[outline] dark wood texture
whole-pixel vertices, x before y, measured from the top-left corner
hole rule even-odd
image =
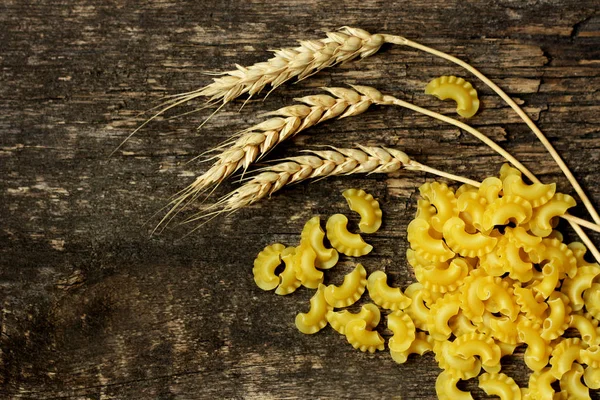
[[[235,63],[246,65],[266,59],[270,49],[293,45],[296,39],[321,38],[324,31],[347,25],[405,36],[470,61],[521,102],[565,159],[596,205],[600,208],[600,17],[597,0],[534,1],[462,1],[446,0],[330,2],[284,0],[230,1],[37,1],[2,0],[0,7],[0,398],[68,399],[355,398],[434,398],[438,370],[431,355],[396,366],[386,351],[371,355],[354,350],[330,328],[308,337],[294,329],[294,314],[307,309],[311,291],[303,290],[283,298],[256,288],[250,269],[255,255],[268,243],[297,244],[303,223],[311,216],[344,212],[356,223],[340,193],[346,187],[366,188],[380,200],[385,216],[383,228],[369,239],[376,251],[361,260],[370,272],[382,268],[403,288],[414,279],[405,261],[407,223],[414,213],[418,186],[431,177],[412,173],[337,178],[288,188],[273,198],[225,218],[218,218],[185,238],[191,227],[173,225],[159,236],[148,237],[157,219],[150,219],[172,194],[186,186],[206,165],[186,162],[239,129],[261,120],[258,114],[292,103],[294,97],[315,93],[324,85],[364,84],[450,115],[453,104],[439,102],[421,93],[426,83],[436,75],[465,73],[455,65],[408,48],[387,45],[374,57],[325,71],[297,85],[284,85],[264,101],[251,102],[238,114],[240,103],[229,106],[198,132],[194,129],[209,113],[200,113],[150,124],[111,159],[108,155],[143,118],[136,114],[158,103],[161,96],[195,89],[211,80],[201,72],[230,69]],[[396,147],[432,166],[478,179],[498,173],[502,159],[462,131],[399,108],[374,108],[361,116],[324,124],[296,137],[271,155],[272,159],[315,145],[379,144]],[[491,91],[471,77],[480,94],[483,111],[470,121],[513,153],[545,181],[557,181],[560,190],[573,193],[564,177],[525,125]],[[527,381],[526,369],[516,356],[505,368],[523,385]],[[356,261],[345,259],[326,279],[337,284]],[[475,379],[466,385],[479,397]],[[581,206],[573,213],[589,218]],[[217,194],[236,186],[228,183]],[[590,236],[600,246],[600,235]]]

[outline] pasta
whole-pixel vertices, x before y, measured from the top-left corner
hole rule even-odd
[[[468,392],[463,391],[457,388],[457,384],[460,378],[454,376],[447,371],[443,371],[437,377],[435,386],[437,395],[439,400],[473,400],[472,395]]]
[[[294,292],[297,288],[301,286],[301,282],[296,276],[296,268],[294,262],[296,254],[296,248],[292,247],[286,247],[281,253],[281,259],[285,266],[284,270],[280,274],[281,281],[274,292],[279,295],[286,295]]]
[[[455,253],[449,249],[445,242],[441,239],[437,239],[430,234],[430,226],[424,219],[413,219],[408,226],[407,238],[412,248],[416,253],[418,255],[431,262],[444,262],[454,257]]]
[[[402,292],[400,288],[391,288],[387,283],[387,275],[382,271],[375,271],[369,275],[367,282],[367,287],[370,297],[376,304],[385,309],[394,310],[403,310],[410,306],[412,300],[404,294]]]
[[[479,357],[482,366],[489,372],[498,372],[500,369],[500,365],[501,351],[499,347],[492,338],[484,334],[478,333],[470,333],[457,337],[452,346],[454,353],[464,359],[474,358],[475,356]]]
[[[583,294],[584,305],[587,311],[596,319],[600,319],[600,283],[593,283],[590,288],[586,289]]]
[[[552,225],[552,219],[558,216],[565,214],[568,209],[575,206],[576,204],[575,200],[570,196],[562,193],[556,193],[551,200],[534,210],[529,225],[531,232],[540,237],[545,237],[551,234],[553,226]]]
[[[301,234],[301,240],[308,242],[316,254],[316,258],[315,263],[317,268],[324,269],[328,269],[333,267],[337,263],[339,256],[338,252],[334,249],[325,247],[324,242],[325,234],[320,225],[320,218],[317,215],[306,222]]]
[[[401,311],[395,311],[388,315],[387,324],[388,328],[393,332],[393,336],[389,340],[388,344],[391,352],[402,353],[409,349],[415,339],[415,326],[411,318],[405,313]]]
[[[552,399],[555,393],[554,389],[551,384],[557,380],[551,373],[549,368],[545,368],[540,371],[537,371],[530,375],[529,382],[529,392],[532,399]]]
[[[595,278],[600,274],[600,268],[593,266],[585,266],[576,269],[576,275],[572,278],[567,278],[562,282],[561,292],[567,295],[570,303],[569,303],[573,311],[578,311],[582,309],[584,305],[583,292],[591,287]]]
[[[375,351],[384,349],[384,340],[378,332],[369,330],[366,321],[359,319],[353,319],[346,324],[346,339],[354,348],[364,352],[374,353]]]
[[[442,293],[455,291],[462,283],[464,279],[468,274],[471,269],[471,265],[461,258],[454,258],[446,268],[437,268],[433,265],[426,266],[414,265],[413,266],[417,280],[427,289],[433,292]]]
[[[480,257],[485,254],[490,253],[496,245],[499,239],[493,237],[487,236],[481,233],[470,234],[465,231],[465,222],[458,217],[453,217],[448,219],[443,228],[443,235],[447,245],[454,252],[466,257]]]
[[[360,235],[351,233],[347,229],[347,225],[348,221],[347,217],[342,214],[335,214],[329,218],[326,225],[327,237],[334,248],[338,251],[346,255],[356,257],[368,254],[372,251],[373,247],[365,242]]]
[[[331,308],[326,302],[324,294],[325,286],[320,284],[312,298],[310,300],[310,309],[308,313],[298,313],[295,320],[295,324],[299,331],[305,334],[313,334],[319,331],[327,325],[327,319],[326,317],[327,313]]]
[[[513,174],[506,177],[502,180],[503,191],[505,196],[518,196],[528,201],[534,209],[545,204],[554,196],[556,189],[556,184],[554,183],[549,184],[535,183],[528,185],[525,183],[520,175]]]
[[[454,76],[441,76],[430,81],[425,88],[425,93],[433,95],[441,100],[452,99],[457,103],[457,112],[461,117],[470,118],[475,115],[479,107],[479,100],[476,91],[470,83],[461,78]]]
[[[345,276],[342,284],[338,287],[334,285],[329,285],[325,290],[325,298],[328,304],[335,308],[347,307],[355,303],[361,296],[364,292],[367,284],[367,273],[365,269],[361,264],[357,264],[354,270]]]
[[[316,254],[310,245],[306,242],[301,242],[300,246],[296,249],[294,263],[297,278],[301,283],[304,286],[311,289],[315,289],[323,282],[324,276],[323,272],[317,270],[315,266]]]
[[[337,311],[329,310],[326,315],[327,320],[333,329],[343,335],[345,334],[345,330],[347,323],[355,319],[360,319],[366,321],[367,327],[374,328],[379,324],[381,315],[378,307],[371,303],[369,303],[362,306],[360,312],[354,314],[347,310]]]
[[[568,327],[569,323],[569,318],[570,308],[568,305],[568,298],[563,294],[559,292],[553,292],[549,297],[547,301],[550,308],[550,314],[544,321],[542,327],[541,337],[547,340],[553,340],[561,336]]]
[[[577,338],[569,338],[567,339],[562,339],[554,348],[551,354],[550,362],[551,366],[550,372],[556,379],[560,379],[564,374],[570,370],[575,362],[581,363],[581,353],[583,350],[581,339]]]
[[[451,318],[457,316],[460,309],[460,302],[458,294],[446,294],[432,305],[427,316],[427,325],[430,335],[436,340],[445,340],[449,338],[452,332],[451,328],[449,326],[449,322]]]
[[[431,216],[430,221],[431,227],[438,232],[442,232],[443,227],[447,220],[454,216],[458,216],[457,200],[453,192],[446,184],[435,182],[431,183],[424,183],[419,189],[421,196],[437,209],[437,214]]]
[[[275,274],[276,268],[280,265],[281,261],[280,255],[285,248],[283,244],[275,243],[277,244],[270,245],[266,247],[259,253],[254,261],[253,274],[255,283],[261,289],[266,291],[275,289],[280,283],[280,277]]]
[[[541,326],[528,320],[523,320],[518,324],[517,328],[520,341],[527,345],[524,356],[524,360],[527,366],[533,371],[541,371],[548,363],[552,348],[549,345],[549,341],[547,341],[540,336],[541,330]]]
[[[368,194],[363,190],[351,189],[347,189],[342,194],[346,199],[351,210],[357,212],[360,216],[359,228],[361,232],[371,234],[369,233],[374,233],[380,228],[382,221],[382,213],[378,201],[374,199],[372,195]]]
[[[520,389],[513,379],[502,373],[485,373],[479,376],[479,387],[484,390],[487,395],[492,396],[498,396],[502,400],[521,400],[521,393]]]
[[[574,364],[572,368],[561,377],[560,382],[561,392],[566,392],[567,398],[572,399],[590,399],[589,388],[582,383],[581,379],[584,374],[584,370],[582,366],[578,364]]]
[[[494,226],[499,225],[505,225],[511,222],[513,222],[518,225],[528,222],[532,217],[533,212],[531,204],[526,200],[518,196],[509,196],[505,195],[491,203],[484,213],[482,219],[482,226],[485,231],[491,231]]]
[[[390,347],[390,353],[393,360],[397,363],[401,364],[406,362],[410,354],[417,354],[422,355],[429,351],[433,351],[433,343],[434,341],[432,337],[426,333],[421,331],[415,332],[415,337],[407,350],[401,352],[393,351]]]
[[[593,346],[597,343],[598,335],[598,320],[593,319],[590,315],[573,314],[570,316],[569,327],[577,330],[584,343],[588,346]]]
[[[465,357],[457,355],[454,349],[454,342],[446,341],[435,341],[434,346],[435,359],[438,363],[439,367],[454,377],[466,380],[477,376],[481,370],[481,362],[478,358],[472,357]]]
[[[559,275],[560,279],[564,279],[566,274],[569,278],[573,278],[577,272],[577,260],[572,252],[561,240],[554,238],[546,238],[542,240],[542,246],[540,246],[530,253],[531,260],[536,263],[540,264],[547,261],[555,264],[559,270]]]

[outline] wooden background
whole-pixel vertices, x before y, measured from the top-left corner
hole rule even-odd
[[[411,173],[348,177],[298,185],[228,218],[219,218],[185,238],[191,227],[173,225],[159,236],[148,237],[157,219],[152,217],[172,194],[189,184],[207,165],[186,162],[238,130],[261,120],[257,115],[292,103],[294,97],[316,93],[321,85],[365,84],[452,116],[452,103],[442,103],[421,93],[428,80],[443,74],[467,75],[453,64],[407,48],[386,45],[378,55],[323,72],[297,85],[287,84],[264,101],[251,102],[238,114],[239,103],[228,107],[198,132],[194,129],[209,113],[152,123],[110,159],[107,155],[144,119],[137,114],[157,104],[161,96],[191,90],[211,81],[201,72],[230,69],[235,63],[246,65],[266,59],[270,49],[294,45],[296,39],[315,39],[342,25],[402,35],[468,60],[520,101],[563,156],[595,204],[600,208],[600,18],[598,1],[463,1],[445,0],[333,2],[283,0],[231,1],[43,1],[1,0],[0,9],[0,397],[9,399],[158,399],[435,398],[434,384],[438,370],[431,355],[396,366],[386,351],[371,355],[355,351],[330,327],[313,336],[301,335],[294,327],[295,313],[307,310],[311,291],[302,290],[283,298],[256,288],[250,271],[254,257],[268,243],[297,244],[303,223],[311,216],[344,212],[356,223],[339,192],[348,187],[366,188],[380,200],[385,216],[383,229],[368,238],[376,250],[361,260],[370,272],[381,268],[393,277],[393,284],[404,287],[414,280],[405,260],[406,226],[415,211],[416,188],[431,176]],[[360,117],[327,123],[307,131],[272,154],[273,159],[315,145],[379,144],[399,148],[423,163],[477,179],[496,174],[503,160],[483,145],[457,129],[398,108],[374,108]],[[489,90],[471,77],[481,96],[482,111],[469,122],[499,142],[546,181],[557,181],[560,190],[572,193],[567,181],[525,125]],[[345,259],[326,279],[338,285],[356,261]],[[527,380],[526,369],[516,356],[505,367],[523,385]],[[219,190],[219,195],[236,186],[230,183]],[[582,206],[573,212],[587,218]],[[600,234],[590,236],[600,246]],[[476,389],[476,379],[465,385]]]

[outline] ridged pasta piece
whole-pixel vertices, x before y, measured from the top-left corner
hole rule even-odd
[[[454,376],[448,371],[443,371],[437,377],[435,386],[437,395],[439,400],[473,400],[471,393],[463,391],[457,388],[457,384],[460,379]]]
[[[347,323],[355,319],[360,319],[365,321],[368,327],[374,328],[379,324],[381,315],[379,309],[375,304],[367,303],[361,307],[361,310],[357,313],[352,313],[348,310],[338,311],[329,310],[326,316],[327,320],[333,329],[345,336],[345,330]]]
[[[387,275],[382,271],[375,271],[369,275],[367,282],[367,287],[370,297],[376,304],[385,309],[394,310],[403,310],[410,306],[412,300],[404,294],[402,292],[400,288],[391,288],[387,283]]]
[[[578,364],[574,364],[572,369],[565,373],[560,380],[560,386],[562,392],[566,392],[568,399],[577,399],[575,400],[591,399],[589,391],[589,388],[582,383],[581,379],[584,374],[584,370],[582,366]]]
[[[412,249],[420,256],[431,262],[444,262],[454,257],[455,253],[449,249],[445,242],[441,239],[434,238],[430,233],[430,226],[424,219],[414,219],[409,224],[407,230],[407,238]]]
[[[294,264],[296,257],[295,258],[296,248],[294,247],[286,247],[281,254],[281,259],[285,266],[284,270],[280,274],[281,281],[274,292],[279,295],[286,295],[294,292],[297,288],[301,286],[301,282],[296,276],[296,268]]]
[[[546,238],[542,240],[543,247],[539,247],[535,250],[529,253],[531,260],[535,263],[541,264],[545,261],[554,262],[559,269],[560,280],[564,278],[565,274],[570,277],[574,277],[577,271],[577,260],[571,250],[563,243],[558,239]]]
[[[540,237],[546,237],[552,233],[552,219],[565,214],[568,209],[576,205],[574,198],[568,195],[561,193],[556,193],[551,200],[550,200],[542,206],[534,209],[529,226],[531,232]]]
[[[568,306],[569,300],[565,295],[559,292],[553,292],[548,298],[547,302],[550,308],[550,312],[548,316],[543,322],[542,327],[541,337],[547,340],[553,340],[562,335],[569,325],[569,321],[570,307]]]
[[[445,294],[442,298],[438,299],[431,307],[427,317],[427,321],[428,331],[434,340],[447,340],[453,332],[449,325],[450,319],[458,314],[460,309],[460,302],[458,294]]]
[[[466,257],[480,257],[492,251],[498,242],[498,239],[493,237],[487,236],[481,233],[470,234],[465,231],[465,222],[461,219],[457,217],[451,217],[445,224],[443,228],[443,234],[447,245],[452,251]]]
[[[298,313],[295,320],[295,324],[299,331],[305,334],[313,334],[319,331],[327,325],[327,317],[326,319],[327,312],[332,309],[326,302],[324,294],[325,286],[320,284],[317,289],[317,290],[310,300],[310,309],[308,313]]]
[[[453,192],[446,184],[437,182],[429,182],[422,185],[419,189],[421,196],[431,203],[438,212],[430,218],[430,226],[437,231],[441,232],[446,221],[452,217],[457,217],[459,213],[457,206],[457,200]]]
[[[549,184],[535,183],[529,185],[524,182],[521,176],[517,175],[508,175],[503,181],[503,192],[505,196],[518,196],[530,202],[533,208],[539,207],[547,203],[554,195],[556,191],[556,184],[554,183]]]
[[[427,323],[429,312],[429,308],[426,306],[424,298],[427,297],[426,291],[420,283],[416,282],[407,287],[404,293],[411,301],[407,307],[403,310],[408,313],[417,328],[423,330],[427,330],[428,325]]]
[[[551,368],[550,372],[556,379],[560,379],[564,374],[570,370],[575,362],[581,363],[581,352],[583,348],[581,339],[577,338],[563,338],[554,348],[551,354],[550,362]]]
[[[438,366],[453,377],[466,380],[479,375],[481,368],[481,362],[478,358],[472,357],[464,357],[457,355],[453,347],[453,342],[445,341],[434,341],[434,347],[435,359],[438,363]]]
[[[400,353],[409,349],[415,339],[416,330],[412,319],[405,312],[397,310],[388,315],[387,320],[387,327],[392,331],[393,335],[389,340],[388,345],[391,351]]]
[[[594,390],[599,389],[600,389],[600,368],[596,368],[588,366],[585,370],[584,373],[584,381],[587,387]]]
[[[584,305],[587,311],[595,318],[600,320],[600,283],[593,283],[590,288],[584,291],[583,295]]]
[[[452,99],[457,103],[457,107],[456,112],[461,116],[465,118],[470,118],[475,115],[479,108],[479,101],[477,92],[470,83],[462,78],[454,76],[441,76],[430,81],[425,88],[425,94],[429,94],[434,96],[441,100]]]
[[[484,314],[486,310],[492,313],[501,313],[508,317],[514,321],[518,314],[518,308],[513,299],[512,289],[507,282],[498,277],[484,276],[480,273],[474,273],[480,270],[474,270],[471,275],[466,278],[463,285],[460,290],[461,310],[476,324],[482,322]]]
[[[591,315],[587,314],[582,315],[578,314],[571,314],[569,322],[569,328],[573,328],[577,330],[584,343],[588,346],[592,346],[598,343],[598,320],[594,319]],[[600,367],[600,363],[598,366]]]
[[[505,180],[507,176],[512,175],[522,176],[522,173],[517,169],[513,167],[509,164],[508,163],[504,163],[500,169],[499,178],[502,182],[503,181]]]
[[[308,242],[316,254],[316,258],[315,263],[317,268],[324,269],[332,268],[337,262],[339,258],[338,252],[334,249],[325,247],[324,242],[325,234],[320,224],[320,216],[315,216],[306,222],[301,233],[301,240]]]
[[[466,192],[473,192],[477,193],[478,192],[478,188],[474,186],[467,184],[462,184],[455,192],[455,197],[457,198]]]
[[[426,288],[433,292],[442,293],[455,291],[462,283],[464,279],[468,274],[471,269],[470,265],[464,258],[454,258],[447,267],[443,269],[432,266],[420,266],[414,267],[415,276],[420,283]]]
[[[448,324],[453,334],[457,337],[465,334],[474,332],[478,329],[471,321],[463,312],[462,310],[459,310],[458,314],[451,318]]]
[[[366,321],[359,319],[350,320],[346,325],[346,331],[345,335],[347,340],[354,348],[364,352],[374,353],[375,351],[384,349],[384,340],[378,332],[376,331],[369,330]]]
[[[341,253],[350,256],[356,257],[366,255],[372,251],[373,247],[365,242],[360,235],[349,232],[347,228],[348,221],[347,217],[342,214],[335,214],[329,218],[326,225],[327,237],[334,248]]]
[[[514,321],[510,318],[506,316],[493,314],[488,311],[486,311],[483,316],[483,320],[478,326],[479,331],[490,336],[494,339],[502,342],[506,344],[515,345],[518,343],[518,339],[517,326],[522,316],[518,317]]]
[[[459,211],[459,217],[469,224],[476,228],[476,229],[483,230],[482,225],[483,215],[487,205],[487,200],[478,193],[469,191],[461,194],[457,199],[457,207]]]
[[[521,400],[521,393],[520,389],[513,379],[504,373],[483,373],[478,379],[480,388],[489,396],[498,396],[502,400]]]
[[[527,253],[537,250],[542,243],[542,238],[528,233],[527,230],[520,226],[518,226],[513,228],[509,227],[505,227],[505,235],[511,243],[522,249]]]
[[[346,199],[351,210],[357,212],[360,216],[359,228],[361,232],[369,234],[374,233],[380,228],[382,221],[382,212],[378,202],[371,194],[367,194],[364,190],[354,189],[347,189],[342,194]]]
[[[417,199],[417,210],[415,215],[415,219],[422,219],[426,221],[430,224],[431,223],[431,219],[437,212],[436,208],[427,200],[423,199]]]
[[[591,263],[586,261],[584,257],[588,250],[586,246],[580,242],[573,242],[568,244],[568,248],[572,251],[575,258],[576,258],[578,267],[593,267],[600,268],[600,264],[595,262]]]
[[[552,400],[554,397],[555,391],[552,385],[557,379],[552,375],[549,368],[545,368],[540,371],[537,371],[531,374],[529,378],[529,392],[532,399],[545,399]]]
[[[390,353],[393,360],[397,363],[402,364],[406,362],[410,354],[417,354],[422,355],[429,351],[433,351],[433,345],[434,341],[432,337],[425,332],[420,331],[415,333],[415,337],[408,349],[402,352],[397,352],[390,349]]]
[[[478,267],[484,271],[487,275],[494,276],[499,276],[503,275],[509,271],[505,271],[506,264],[502,258],[498,257],[506,243],[506,241],[501,238],[498,242],[494,251],[484,255],[479,258],[479,263]]]
[[[560,269],[555,266],[555,262],[552,262],[545,265],[542,269],[542,279],[538,281],[537,279],[530,287],[536,292],[540,294],[545,298],[548,298],[558,285],[560,281]]]
[[[409,248],[406,253],[407,260],[411,266],[415,269],[422,267],[426,267],[428,268],[433,267],[439,269],[444,269],[448,268],[450,261],[437,262],[433,262],[426,259],[413,250]]]
[[[531,321],[541,324],[545,318],[545,313],[548,307],[547,303],[545,303],[545,297],[541,293],[533,291],[531,288],[522,287],[516,282],[513,287],[513,292],[515,296],[515,302],[520,306],[520,310]]]
[[[284,244],[276,243],[265,247],[260,253],[259,253],[254,261],[253,271],[254,281],[259,288],[266,291],[275,289],[280,284],[280,277],[274,273],[281,262],[281,253],[285,248]]]
[[[492,338],[484,334],[478,333],[471,333],[457,337],[455,341],[452,344],[453,351],[459,356],[465,359],[477,357],[479,358],[484,369],[489,372],[499,372],[500,368],[500,364],[501,352],[499,347]]]
[[[584,305],[583,292],[592,286],[594,279],[600,275],[600,268],[593,266],[588,266],[584,267],[576,268],[576,275],[572,278],[565,278],[560,289],[562,293],[566,294],[569,299],[571,307],[573,311],[578,311],[582,309]]]
[[[297,279],[300,280],[302,285],[310,289],[315,289],[323,282],[324,276],[323,272],[316,269],[315,263],[316,259],[316,253],[307,242],[302,242],[296,249],[294,263]]]
[[[341,286],[329,285],[325,290],[325,297],[328,304],[335,308],[340,308],[347,307],[355,303],[361,296],[364,292],[367,284],[367,273],[362,264],[357,264],[354,270],[345,276]]]
[[[532,217],[533,213],[531,203],[524,199],[518,196],[505,196],[497,199],[489,205],[484,213],[482,221],[482,227],[486,232],[491,231],[494,226],[499,225],[506,225],[510,222],[513,222],[518,225],[528,222]]]
[[[523,320],[518,324],[517,328],[520,341],[527,345],[524,355],[524,360],[528,368],[534,371],[540,371],[547,366],[552,349],[549,342],[541,337],[541,326],[528,320]]]
[[[488,177],[482,181],[481,185],[478,190],[479,196],[485,199],[488,205],[494,203],[499,197],[499,195],[502,190],[502,182],[500,179],[493,177]]]
[[[502,265],[502,270],[509,273],[510,278],[522,282],[527,282],[531,280],[533,276],[533,263],[528,261],[528,255],[505,235],[499,242],[497,247],[496,252]]]

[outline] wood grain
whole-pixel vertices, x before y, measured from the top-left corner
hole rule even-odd
[[[444,74],[464,75],[458,67],[412,49],[388,45],[372,58],[328,70],[296,85],[288,84],[262,101],[230,105],[199,132],[194,129],[208,114],[200,113],[150,124],[111,159],[108,155],[145,117],[137,114],[157,104],[162,96],[190,90],[210,82],[204,71],[220,71],[266,59],[270,49],[293,45],[296,39],[320,38],[324,31],[344,25],[403,35],[469,61],[520,101],[561,154],[598,208],[600,204],[600,17],[597,1],[388,1],[336,2],[261,0],[244,2],[151,0],[146,2],[71,0],[25,2],[4,0],[0,6],[0,284],[0,394],[3,398],[58,399],[366,398],[433,399],[437,366],[430,355],[399,366],[384,352],[372,355],[358,353],[330,328],[310,337],[297,332],[293,323],[296,312],[307,309],[311,293],[305,289],[284,298],[260,291],[252,282],[251,262],[262,246],[274,242],[297,244],[302,224],[314,214],[349,213],[340,192],[347,187],[366,188],[380,200],[385,217],[383,228],[369,239],[376,250],[362,261],[370,272],[381,268],[393,276],[393,283],[404,287],[414,280],[405,260],[407,224],[415,210],[416,189],[427,177],[417,173],[340,178],[298,185],[227,218],[215,220],[185,238],[191,227],[173,225],[159,236],[148,237],[157,219],[152,217],[175,192],[188,185],[207,165],[186,162],[238,130],[260,120],[259,113],[290,104],[295,97],[318,92],[318,87],[355,83],[369,85],[434,110],[451,114],[453,108],[421,93],[429,79]],[[273,153],[271,159],[296,153],[300,147],[322,145],[348,146],[357,143],[393,146],[434,167],[479,179],[496,174],[503,160],[464,132],[402,109],[378,107],[357,118],[329,122],[305,132]],[[558,182],[559,191],[572,192],[565,178],[527,128],[490,90],[473,80],[482,100],[482,111],[470,123],[498,141],[544,180]],[[526,369],[517,356],[505,366],[521,385],[527,382]],[[346,259],[327,278],[337,284],[355,261]],[[483,399],[474,381],[465,384]],[[236,186],[233,182],[219,189],[219,195]],[[581,206],[573,213],[588,218]],[[590,236],[600,246],[600,235]]]

